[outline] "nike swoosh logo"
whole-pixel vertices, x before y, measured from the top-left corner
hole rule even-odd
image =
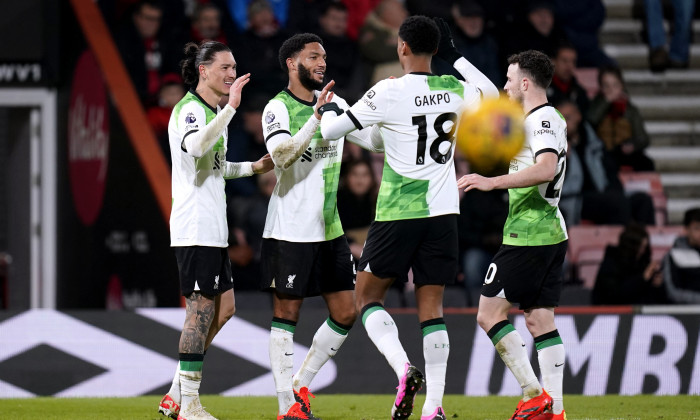
[[[294,354],[295,353],[285,353],[285,356],[290,356]]]
[[[564,363],[560,363],[562,364],[555,364],[555,367],[559,367],[564,365]]]
[[[523,344],[522,343],[522,347],[525,347],[527,345]]]
[[[339,350],[332,347],[330,349],[333,351],[337,352]]]

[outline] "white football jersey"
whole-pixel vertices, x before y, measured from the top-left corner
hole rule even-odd
[[[223,165],[226,155],[228,131],[225,127],[212,149],[198,159],[182,150],[183,138],[201,129],[213,119],[220,110],[212,108],[197,94],[190,90],[174,108],[170,118],[168,130],[172,161],[172,207],[170,221],[171,246],[195,246],[228,247],[228,230],[226,212],[225,182],[223,176]]]
[[[565,173],[568,144],[566,122],[562,115],[551,104],[544,104],[532,110],[526,115],[524,123],[526,141],[523,148],[510,162],[509,173],[514,173],[534,165],[538,154],[550,152],[559,156],[554,179],[550,182],[529,187],[509,189],[509,214],[504,227],[503,243],[508,245],[533,246],[557,244],[567,239],[567,233],[565,223],[558,206]]]
[[[330,141],[323,139],[319,127],[312,138],[310,145],[297,161],[285,170],[275,167],[277,182],[269,203],[263,237],[295,242],[315,242],[331,240],[341,236],[343,232],[337,210],[336,199],[344,143],[343,139]],[[263,112],[262,123],[266,142],[280,132],[294,136],[314,113],[314,103],[301,100],[285,89],[269,101]],[[332,99],[343,109],[349,108],[347,103],[337,95]],[[316,97],[320,92],[315,92]]]
[[[385,149],[385,161],[380,189],[377,201],[376,221],[385,221],[420,218],[459,213],[459,202],[453,156],[455,125],[462,107],[475,105],[481,98],[481,91],[473,85],[460,81],[452,76],[438,76],[427,73],[409,73],[400,78],[380,81],[346,112],[358,130],[374,124],[379,126]]]

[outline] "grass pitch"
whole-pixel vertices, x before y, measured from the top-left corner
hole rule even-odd
[[[118,420],[167,420],[156,412],[160,395],[134,398],[58,398],[0,399],[0,418],[10,420]],[[635,420],[658,419],[670,420],[700,419],[700,396],[614,396],[590,397],[567,395],[564,399],[568,420]],[[394,395],[319,395],[312,402],[313,412],[324,420],[388,420]],[[443,401],[448,419],[479,420],[504,420],[511,416],[518,401],[518,397],[468,397],[448,394]],[[204,395],[200,398],[208,411],[221,420],[242,420],[275,419],[277,406],[275,397],[228,397]],[[418,420],[425,395],[419,395],[416,400],[416,407],[412,419]]]

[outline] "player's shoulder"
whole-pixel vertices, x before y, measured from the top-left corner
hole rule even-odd
[[[558,110],[548,103],[537,107],[526,114],[525,123],[526,128],[554,128],[566,125],[566,121]]]

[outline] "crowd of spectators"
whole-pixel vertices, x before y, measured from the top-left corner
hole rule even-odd
[[[606,16],[602,0],[430,0],[166,0],[115,0],[106,3],[116,44],[168,160],[167,124],[172,109],[185,91],[178,69],[184,44],[189,41],[217,40],[230,46],[237,61],[237,74],[252,73],[251,82],[246,86],[238,118],[234,118],[229,128],[228,161],[255,160],[265,152],[260,113],[268,100],[287,85],[286,75],[279,67],[277,53],[284,39],[297,32],[313,32],[322,37],[327,54],[327,78],[336,80],[335,93],[353,104],[376,81],[403,75],[396,55],[398,28],[407,16],[418,14],[441,17],[450,23],[456,48],[499,87],[504,84],[507,56],[526,49],[537,49],[551,56],[556,68],[553,80],[547,92],[550,102],[558,108],[567,121],[569,146],[568,164],[560,205],[568,225],[591,223],[641,226],[654,223],[654,207],[647,193],[626,194],[617,174],[621,171],[654,171],[653,162],[643,152],[650,143],[640,113],[627,93],[622,73],[600,47],[597,34]],[[505,191],[486,193],[472,192],[461,197],[460,248],[463,269],[459,279],[466,289],[466,303],[472,305],[491,257],[500,245],[502,226],[509,208]],[[227,188],[231,223],[230,256],[243,288],[254,285],[259,268],[259,238],[275,175],[229,181]],[[376,160],[352,144],[346,144],[338,202],[339,213],[357,258],[373,215],[378,181]],[[592,99],[576,78],[577,66],[600,68],[598,94]],[[615,251],[631,264],[641,255],[643,242]],[[680,67],[688,58],[672,43],[670,65],[667,60],[663,66]],[[436,57],[433,61],[433,73],[460,75],[448,64]],[[636,231],[625,231],[625,241],[641,234]]]

